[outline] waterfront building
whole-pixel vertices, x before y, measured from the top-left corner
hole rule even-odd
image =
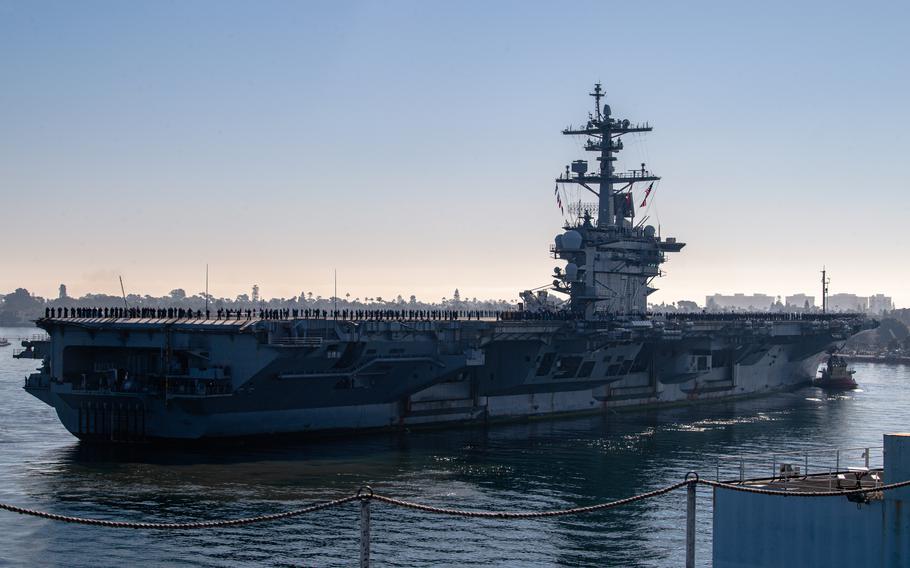
[[[810,296],[803,293],[798,293],[785,297],[785,305],[787,308],[802,309],[810,309],[815,307],[815,296]]]
[[[875,314],[880,314],[892,311],[894,308],[892,298],[884,295],[885,294],[874,294],[868,298],[868,312]]]
[[[688,300],[681,300],[677,302],[677,307],[678,311],[683,312],[696,312],[701,311],[701,309],[696,302]]]
[[[759,293],[748,295],[741,293],[736,293],[732,295],[725,295],[717,293],[706,297],[706,307],[708,311],[769,311],[775,301],[775,297]]]
[[[827,299],[827,310],[833,312],[866,312],[868,308],[868,298],[849,293],[830,294]]]

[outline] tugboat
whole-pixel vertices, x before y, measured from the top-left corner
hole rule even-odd
[[[829,355],[824,366],[815,381],[816,386],[827,389],[850,390],[857,388],[858,385],[853,377],[855,371],[847,369],[847,362],[844,358],[837,355],[835,351],[829,351]]]

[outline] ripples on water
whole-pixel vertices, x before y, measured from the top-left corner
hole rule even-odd
[[[881,433],[908,429],[910,367],[855,364],[862,390],[831,397],[813,388],[751,400],[645,412],[612,412],[603,416],[481,428],[465,428],[268,446],[260,443],[205,449],[98,448],[82,446],[61,427],[53,411],[21,390],[22,378],[34,369],[36,362],[11,359],[15,344],[0,351],[0,500],[70,515],[162,522],[247,516],[284,510],[347,494],[366,483],[385,494],[450,507],[505,510],[546,509],[588,505],[654,489],[682,479],[690,469],[713,478],[718,455],[743,454],[756,463],[774,452],[855,446],[881,446]],[[373,557],[376,565],[666,566],[683,564],[685,492],[679,492],[600,514],[531,521],[469,520],[434,516],[377,504],[373,506]],[[358,515],[356,504],[283,522],[226,529],[181,532],[126,531],[67,525],[0,512],[0,565],[114,566],[127,564],[197,566],[299,565],[351,566],[357,559]],[[699,493],[698,559],[705,566],[710,560],[710,492]],[[12,339],[34,333],[29,329],[0,329],[0,335]]]

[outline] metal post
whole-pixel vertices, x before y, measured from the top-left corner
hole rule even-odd
[[[360,568],[369,568],[370,564],[370,503],[373,492],[369,486],[365,486],[358,491],[361,505],[360,512]]]
[[[687,484],[687,506],[686,539],[686,568],[695,568],[695,531],[696,509],[696,495],[698,476],[696,472],[691,472],[686,475]]]

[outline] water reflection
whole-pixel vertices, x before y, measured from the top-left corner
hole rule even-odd
[[[880,445],[881,433],[905,428],[910,412],[905,406],[910,368],[856,365],[863,390],[831,395],[812,388],[757,399],[642,412],[619,412],[577,419],[364,436],[352,439],[262,441],[187,447],[109,447],[79,444],[63,430],[53,413],[19,389],[28,362],[13,361],[0,352],[0,391],[5,409],[0,415],[0,499],[66,513],[158,521],[237,517],[283,510],[347,493],[366,483],[385,493],[452,507],[509,510],[563,508],[617,499],[679,481],[690,469],[712,476],[718,456],[738,453],[755,458],[775,452],[842,446]],[[684,492],[590,516],[532,521],[465,520],[439,517],[377,505],[374,513],[375,559],[401,566],[515,564],[534,566],[662,566],[682,563]],[[259,527],[175,533],[113,531],[57,524],[0,513],[0,558],[12,564],[109,565],[141,561],[147,565],[228,566],[266,564],[348,566],[356,556],[357,510],[353,507]],[[699,502],[699,559],[710,560],[710,502],[705,492]]]

